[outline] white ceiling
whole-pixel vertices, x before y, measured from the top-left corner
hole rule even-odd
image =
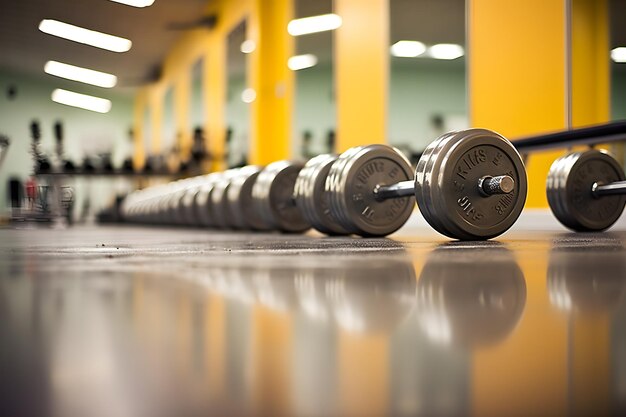
[[[194,21],[201,17],[208,0],[158,0],[149,8],[136,8],[105,0],[0,0],[0,69],[44,77],[43,68],[46,61],[55,60],[119,75],[117,90],[123,91],[144,83],[156,74],[164,57],[182,32],[167,29],[168,24]],[[130,51],[123,53],[111,52],[44,34],[38,30],[39,22],[45,18],[51,18],[95,30],[131,39],[133,45]]]

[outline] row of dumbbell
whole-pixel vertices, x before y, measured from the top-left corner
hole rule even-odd
[[[483,129],[469,129],[443,135],[429,145],[414,170],[406,158],[397,149],[384,145],[356,146],[339,155],[318,155],[307,162],[277,161],[265,167],[251,166],[186,179],[134,192],[127,197],[122,206],[122,216],[126,221],[155,224],[168,224],[265,231],[302,232],[312,227],[323,233],[337,235],[385,236],[399,229],[409,218],[414,208],[414,196],[426,221],[439,232],[451,238],[465,240],[488,239],[499,235],[512,226],[523,209],[527,189],[526,174],[521,157],[509,141],[495,132]]]

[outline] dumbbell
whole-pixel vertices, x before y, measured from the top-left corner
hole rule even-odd
[[[263,168],[255,165],[250,165],[240,169],[239,173],[230,180],[230,184],[226,193],[227,207],[231,214],[230,222],[230,226],[236,229],[266,230],[268,227],[254,207],[252,194],[252,190],[258,176]]]
[[[223,172],[219,179],[215,184],[211,193],[210,199],[210,203],[212,207],[213,221],[213,226],[222,229],[232,228],[234,223],[233,216],[228,206],[227,193],[230,187],[232,180],[239,174],[240,168],[233,168]]]
[[[626,184],[624,171],[618,162],[606,152],[597,150],[572,153],[555,160],[549,171],[546,184],[546,189],[549,206],[557,219],[565,226],[575,231],[601,231],[609,228],[617,221],[623,212],[626,204]]]
[[[338,223],[332,214],[330,208],[329,195],[325,190],[326,179],[333,163],[338,159],[338,155],[327,154],[323,154],[312,158],[305,164],[298,176],[295,184],[293,197],[305,220],[313,226],[319,232],[331,235],[343,235],[350,233]]]
[[[409,163],[401,153],[392,147],[381,145],[355,147],[341,154],[331,166],[326,180],[325,189],[328,195],[331,216],[348,232],[364,236],[385,236],[399,229],[408,219],[413,209],[413,202],[410,196],[415,196],[420,210],[427,221],[438,232],[454,239],[467,240],[487,239],[500,235],[510,228],[521,214],[527,194],[527,180],[524,166],[520,155],[509,141],[497,133],[484,129],[470,129],[442,135],[428,146],[419,161],[414,174]]]
[[[200,187],[194,197],[193,204],[193,212],[196,217],[196,225],[204,227],[210,227],[214,226],[214,219],[211,202],[211,194],[215,185],[222,175],[218,171],[204,176],[204,179]]]
[[[252,187],[252,206],[257,212],[263,223],[263,229],[273,229],[291,233],[303,232],[310,229],[311,225],[304,218],[293,197],[294,189],[298,175],[304,166],[303,162],[282,160],[269,164],[259,173]]]

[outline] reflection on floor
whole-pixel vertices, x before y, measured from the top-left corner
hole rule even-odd
[[[225,415],[312,416],[605,415],[626,413],[626,231],[582,236],[560,231],[541,232],[518,228],[496,242],[456,243],[411,227],[390,239],[324,238],[310,234],[305,236],[230,234],[191,230],[109,227],[62,230],[0,230],[0,410],[1,416],[166,416]]]

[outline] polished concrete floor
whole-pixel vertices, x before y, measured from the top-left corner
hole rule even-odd
[[[389,239],[327,238],[311,233],[301,236],[232,233],[140,227],[79,227],[68,229],[0,228],[0,416],[384,416],[555,416],[626,415],[626,228],[622,222],[614,231],[598,234],[567,233],[546,213],[526,213],[514,229],[495,241],[474,243],[451,242],[429,230],[418,217]]]

